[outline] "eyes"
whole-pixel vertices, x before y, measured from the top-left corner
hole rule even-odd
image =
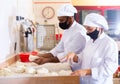
[[[58,19],[60,23],[63,23],[67,20],[64,19]]]
[[[87,33],[89,33],[93,32],[96,28],[97,27],[93,27],[84,25],[84,26],[87,31]]]
[[[60,23],[64,23],[67,19],[68,18],[64,16],[62,17],[58,17],[58,19]]]

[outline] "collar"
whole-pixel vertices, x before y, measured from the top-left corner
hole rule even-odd
[[[93,43],[96,43],[97,42],[101,39],[103,39],[106,35],[103,31],[100,36],[94,41],[92,40],[94,39],[89,40]]]
[[[70,28],[74,26],[76,23],[75,19],[74,21]]]
[[[101,39],[105,37],[106,35],[103,31],[102,33],[99,37],[99,39]]]
[[[75,19],[73,23],[68,30],[72,30],[74,26],[75,26],[77,22],[76,23]]]

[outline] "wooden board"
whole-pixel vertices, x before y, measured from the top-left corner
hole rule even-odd
[[[0,78],[0,84],[80,84],[79,81],[79,77],[77,76],[54,76],[52,77],[22,77],[12,78],[14,77],[9,78],[5,77],[7,78]]]

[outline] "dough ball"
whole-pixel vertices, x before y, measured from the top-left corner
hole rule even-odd
[[[25,66],[23,65],[19,66],[18,65],[15,69],[15,72],[18,73],[24,73],[25,71]]]
[[[56,72],[52,72],[51,71],[50,76],[58,76],[58,73]]]
[[[1,69],[0,70],[0,76],[8,76],[13,75],[13,72],[8,68],[3,68]]]
[[[15,63],[16,67],[21,66],[25,66],[25,63],[21,62],[20,63],[19,61]]]
[[[38,58],[40,57],[38,56],[30,55],[29,57],[29,61],[33,61]]]
[[[37,73],[40,74],[42,73],[43,74],[49,73],[48,69],[44,68],[39,68],[41,69],[37,69]]]
[[[71,74],[73,72],[70,70],[61,70],[58,72],[59,76],[67,76]]]
[[[25,72],[29,74],[36,74],[37,73],[36,69],[32,68],[33,67],[29,67],[27,68],[26,68]]]

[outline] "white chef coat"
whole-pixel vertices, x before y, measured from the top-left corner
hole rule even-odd
[[[77,54],[83,50],[87,41],[89,40],[89,38],[86,34],[86,31],[84,27],[75,21],[74,21],[70,28],[65,30],[61,39],[61,40],[55,48],[50,51],[50,53],[54,54],[53,55],[58,57],[58,59],[60,59],[70,52],[75,52]]]
[[[118,49],[116,44],[115,41],[108,36],[104,33],[102,33],[98,39],[96,39],[93,43],[93,41],[91,38],[86,45],[86,46],[81,54],[78,55],[79,59],[79,62],[77,63],[73,63],[73,65],[72,65],[74,70],[79,69],[91,69],[92,71],[92,75],[90,76],[85,76],[80,78],[80,84],[113,84],[113,73],[117,70],[118,64]]]

